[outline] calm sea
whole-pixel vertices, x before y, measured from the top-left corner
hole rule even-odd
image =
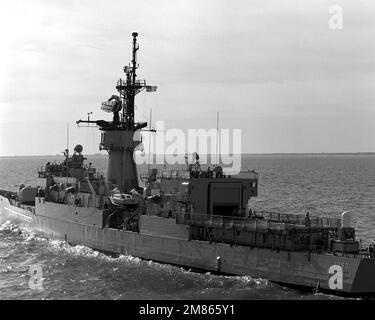
[[[83,246],[72,246],[60,241],[52,241],[36,237],[33,232],[25,227],[2,221],[0,225],[0,299],[341,299],[333,296],[300,292],[273,284],[264,279],[255,279],[250,276],[242,277],[219,276],[208,273],[196,273],[176,267],[138,259],[130,256],[110,257]],[[259,196],[253,202],[254,210],[265,210],[295,213],[306,213],[336,217],[346,210],[352,210],[352,220],[357,232],[357,236],[367,243],[375,240],[375,156],[365,155],[252,155],[243,157],[242,167],[258,171],[260,178]],[[16,157],[12,158],[0,158],[0,189],[15,190],[21,182],[27,185],[37,185],[42,183],[36,179],[37,167],[43,165],[48,161],[62,160],[54,157]],[[29,266],[35,264],[41,265],[43,273],[43,290],[37,291],[29,289]],[[99,171],[106,172],[106,157],[95,156],[89,159]]]

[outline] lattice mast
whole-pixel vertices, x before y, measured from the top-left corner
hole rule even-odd
[[[117,81],[116,88],[120,96],[112,95],[107,101],[102,103],[102,110],[113,113],[113,121],[110,122],[102,120],[93,121],[87,120],[80,120],[76,123],[96,123],[102,132],[100,146],[100,150],[107,150],[109,155],[108,160],[107,177],[106,177],[109,189],[117,188],[124,192],[128,191],[139,186],[137,170],[133,155],[135,148],[141,143],[139,134],[137,140],[135,132],[144,128],[147,126],[147,122],[135,122],[134,112],[135,106],[135,96],[144,89],[149,92],[156,91],[156,86],[147,86],[145,80],[137,80],[137,70],[139,66],[137,63],[137,52],[139,48],[137,41],[138,32],[133,32],[132,62],[123,68],[123,70],[126,76],[126,80],[120,79]],[[119,114],[122,109],[122,115]]]

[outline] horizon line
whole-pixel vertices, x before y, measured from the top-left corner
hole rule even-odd
[[[268,152],[260,153],[256,152],[252,153],[241,153],[241,156],[252,155],[375,155],[375,151],[360,151],[356,152]],[[40,155],[0,155],[0,158],[7,158],[28,157],[65,157],[64,155],[56,154],[44,154]],[[107,154],[95,153],[85,154],[85,156],[107,156]],[[174,154],[164,154],[169,156]],[[153,154],[157,156],[162,154]],[[210,155],[208,154],[199,154],[202,155]],[[231,153],[230,156],[234,156]]]

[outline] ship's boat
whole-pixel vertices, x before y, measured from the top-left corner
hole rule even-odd
[[[112,195],[110,199],[111,199],[113,204],[123,206],[130,205],[134,205],[138,204],[139,201],[130,194],[124,193],[118,193],[120,194],[116,194]]]
[[[148,86],[145,80],[136,79],[138,43],[137,33],[133,33],[133,55],[132,64],[124,68],[126,79],[120,79],[115,86],[120,95],[110,97],[111,102],[102,104],[103,111],[113,112],[113,120],[78,120],[77,124],[97,125],[101,132],[100,149],[109,151],[106,177],[90,164],[86,164],[82,145],[77,145],[72,156],[67,149],[63,163],[48,163],[38,169],[38,177],[46,179],[45,187],[33,188],[22,186],[16,193],[0,189],[0,204],[1,216],[11,216],[31,224],[36,232],[49,238],[65,240],[69,243],[84,245],[102,251],[136,256],[142,258],[206,271],[237,275],[247,275],[289,285],[317,288],[338,293],[355,294],[375,294],[375,262],[373,248],[363,248],[356,238],[355,231],[351,224],[351,212],[346,212],[337,218],[276,212],[254,211],[251,207],[251,199],[258,195],[258,174],[254,171],[243,171],[236,175],[227,175],[219,165],[212,170],[199,164],[199,156],[195,154],[194,161],[182,170],[159,170],[154,167],[140,175],[146,184],[143,188],[139,186],[137,169],[133,156],[134,151],[141,142],[134,139],[134,133],[147,127],[147,122],[134,122],[134,102],[136,94],[142,91],[155,92],[157,86]]]

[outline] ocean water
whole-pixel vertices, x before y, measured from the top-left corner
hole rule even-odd
[[[242,277],[212,275],[208,273],[197,273],[174,266],[152,262],[129,256],[111,257],[82,246],[71,246],[61,241],[52,241],[38,237],[26,226],[18,225],[11,221],[0,221],[0,299],[343,299],[335,296],[300,291],[283,287],[263,279],[252,278],[251,275]],[[242,168],[253,169],[259,172],[259,196],[253,200],[253,209],[295,213],[306,213],[336,217],[346,210],[352,211],[352,220],[357,232],[357,237],[362,239],[364,244],[375,241],[375,156],[367,155],[251,155],[243,157]],[[53,157],[15,157],[13,158],[0,158],[0,189],[15,190],[21,182],[27,185],[41,185],[37,178],[37,168],[48,161],[61,160]],[[38,290],[31,290],[29,285],[30,277],[29,271],[30,265],[40,265],[43,273],[42,289]],[[107,158],[95,156],[89,159],[99,171],[105,172]]]

